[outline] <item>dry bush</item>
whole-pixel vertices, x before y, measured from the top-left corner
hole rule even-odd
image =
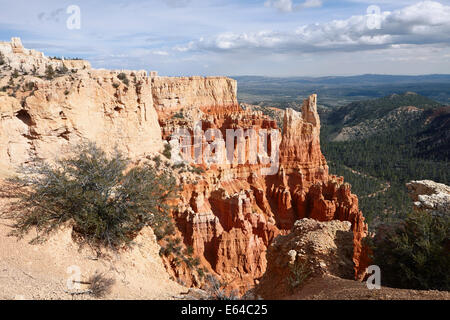
[[[238,300],[238,291],[234,290],[230,292],[225,289],[226,285],[212,275],[208,274],[206,277],[206,286],[205,291],[207,291],[209,296],[210,301],[211,300]]]
[[[96,273],[91,276],[88,281],[89,285],[89,294],[97,298],[101,298],[105,296],[111,292],[112,287],[115,283],[115,279],[106,277],[103,273],[96,272]]]

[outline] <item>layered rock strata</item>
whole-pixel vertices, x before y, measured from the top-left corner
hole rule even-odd
[[[365,266],[360,265],[362,250],[361,240],[368,231],[363,216],[359,210],[357,197],[351,193],[350,185],[344,183],[343,178],[329,175],[326,161],[320,149],[320,121],[317,111],[317,96],[313,95],[304,101],[301,114],[289,108],[285,113],[283,129],[279,132],[276,122],[258,112],[244,110],[239,107],[222,109],[221,112],[208,112],[208,106],[201,107],[195,112],[185,112],[181,118],[174,117],[160,122],[167,140],[177,128],[184,127],[193,135],[203,136],[208,129],[215,129],[224,137],[228,128],[254,129],[257,134],[263,130],[274,130],[280,133],[278,165],[277,170],[272,174],[262,174],[262,169],[266,168],[265,164],[250,162],[251,154],[243,151],[245,163],[241,164],[232,161],[210,164],[201,156],[197,165],[206,169],[200,182],[186,185],[181,199],[181,203],[175,213],[178,228],[183,235],[186,245],[192,246],[209,270],[217,274],[232,287],[244,292],[253,286],[265,273],[267,260],[266,255],[267,248],[276,236],[289,233],[295,221],[304,218],[310,218],[321,221],[341,220],[350,222],[353,238],[353,277],[359,277],[365,272]],[[198,154],[203,155],[208,149],[211,142],[191,137],[187,145],[189,159],[196,159],[195,150],[199,148]],[[242,139],[244,149],[253,143],[259,148],[259,140]],[[218,144],[219,154],[227,153],[223,144]],[[184,283],[190,283],[190,279],[184,278]],[[232,160],[236,160],[237,155],[233,154]]]

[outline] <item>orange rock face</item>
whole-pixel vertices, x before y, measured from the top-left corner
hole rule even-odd
[[[279,166],[273,175],[263,175],[261,169],[268,166],[250,161],[251,156],[250,152],[244,152],[245,163],[221,163],[209,164],[204,161],[196,164],[206,169],[198,183],[185,185],[180,204],[174,215],[179,230],[183,236],[185,244],[194,248],[195,254],[201,257],[202,264],[218,276],[233,289],[237,289],[242,293],[253,287],[266,271],[266,250],[276,236],[289,233],[295,221],[306,217],[322,221],[338,220],[351,222],[354,239],[354,251],[353,260],[355,278],[361,273],[360,267],[361,241],[367,231],[363,216],[359,210],[357,197],[351,193],[349,184],[345,184],[342,177],[329,176],[327,163],[320,149],[320,121],[317,111],[316,102],[317,96],[313,95],[304,102],[301,114],[291,109],[286,110],[279,148]],[[213,128],[225,135],[227,129],[252,128],[257,132],[278,128],[275,122],[259,113],[241,109],[235,101],[232,108],[214,108],[197,106],[199,111],[178,121],[167,116],[167,112],[161,112],[160,121],[164,137],[168,139],[176,128],[184,127],[192,133]],[[192,138],[187,148],[192,155],[193,160],[196,147],[203,151],[209,147],[205,140]],[[188,274],[184,273],[182,280],[188,284],[196,283]],[[245,141],[244,146],[252,145],[253,141]]]

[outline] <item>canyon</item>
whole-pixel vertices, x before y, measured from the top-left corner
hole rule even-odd
[[[168,161],[173,165],[181,163],[199,169],[198,174],[184,173],[176,174],[182,189],[172,213],[177,231],[186,247],[191,247],[203,268],[220,279],[227,287],[243,294],[259,283],[267,268],[267,250],[277,236],[289,234],[297,221],[306,218],[322,222],[337,220],[348,223],[346,231],[350,232],[351,252],[350,272],[345,275],[353,279],[363,279],[368,260],[361,240],[367,235],[367,225],[358,206],[358,199],[344,179],[330,174],[326,160],[320,149],[320,119],[317,110],[317,95],[313,94],[302,103],[301,113],[289,108],[284,112],[283,127],[279,129],[277,121],[249,107],[242,107],[237,100],[237,81],[224,77],[161,77],[155,72],[124,70],[94,70],[86,60],[49,59],[37,51],[24,49],[19,38],[13,38],[11,42],[0,42],[0,49],[4,62],[0,67],[0,175],[7,176],[37,158],[50,160],[69,154],[76,145],[84,141],[93,141],[108,152],[117,148],[135,162],[160,155],[167,146],[171,145],[172,155]],[[263,174],[269,165],[260,161],[250,161],[251,152],[244,152],[244,163],[226,162],[211,162],[203,158],[199,159],[194,151],[209,152],[210,142],[203,134],[210,129],[225,135],[229,129],[251,129],[258,133],[266,131],[276,132],[280,139],[269,138],[270,156],[277,155],[277,170],[271,174]],[[196,272],[167,258],[162,259],[170,276],[187,286],[202,286],[202,281]],[[191,133],[201,133],[202,139],[188,141],[186,148],[196,161],[186,161],[176,152],[177,142],[172,136],[180,127]],[[251,137],[236,137],[247,147],[252,144]],[[49,66],[57,72],[49,75]],[[225,147],[218,145],[219,154]]]

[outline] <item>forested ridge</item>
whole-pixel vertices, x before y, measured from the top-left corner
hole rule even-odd
[[[411,94],[404,95],[391,96],[371,101],[365,101],[354,103],[334,111],[335,116],[324,119],[322,127],[322,150],[329,164],[331,173],[344,176],[347,182],[351,183],[353,192],[359,196],[361,209],[371,225],[376,226],[379,222],[396,217],[401,217],[410,211],[412,204],[407,194],[405,183],[414,180],[428,179],[450,185],[450,165],[447,152],[448,144],[447,135],[442,131],[448,129],[448,113],[441,115],[436,119],[430,122],[430,117],[441,105],[419,95]],[[342,128],[343,123],[342,119],[350,119],[349,114],[356,115],[349,121],[353,124],[357,123],[357,119],[365,119],[369,117],[381,117],[385,113],[402,105],[413,106],[424,109],[423,117],[404,123],[398,128],[394,127],[389,131],[368,137],[363,137],[350,141],[336,142],[331,140],[334,134]],[[336,118],[337,110],[342,113]],[[436,140],[441,148],[436,148]],[[364,111],[358,115],[358,110]]]

